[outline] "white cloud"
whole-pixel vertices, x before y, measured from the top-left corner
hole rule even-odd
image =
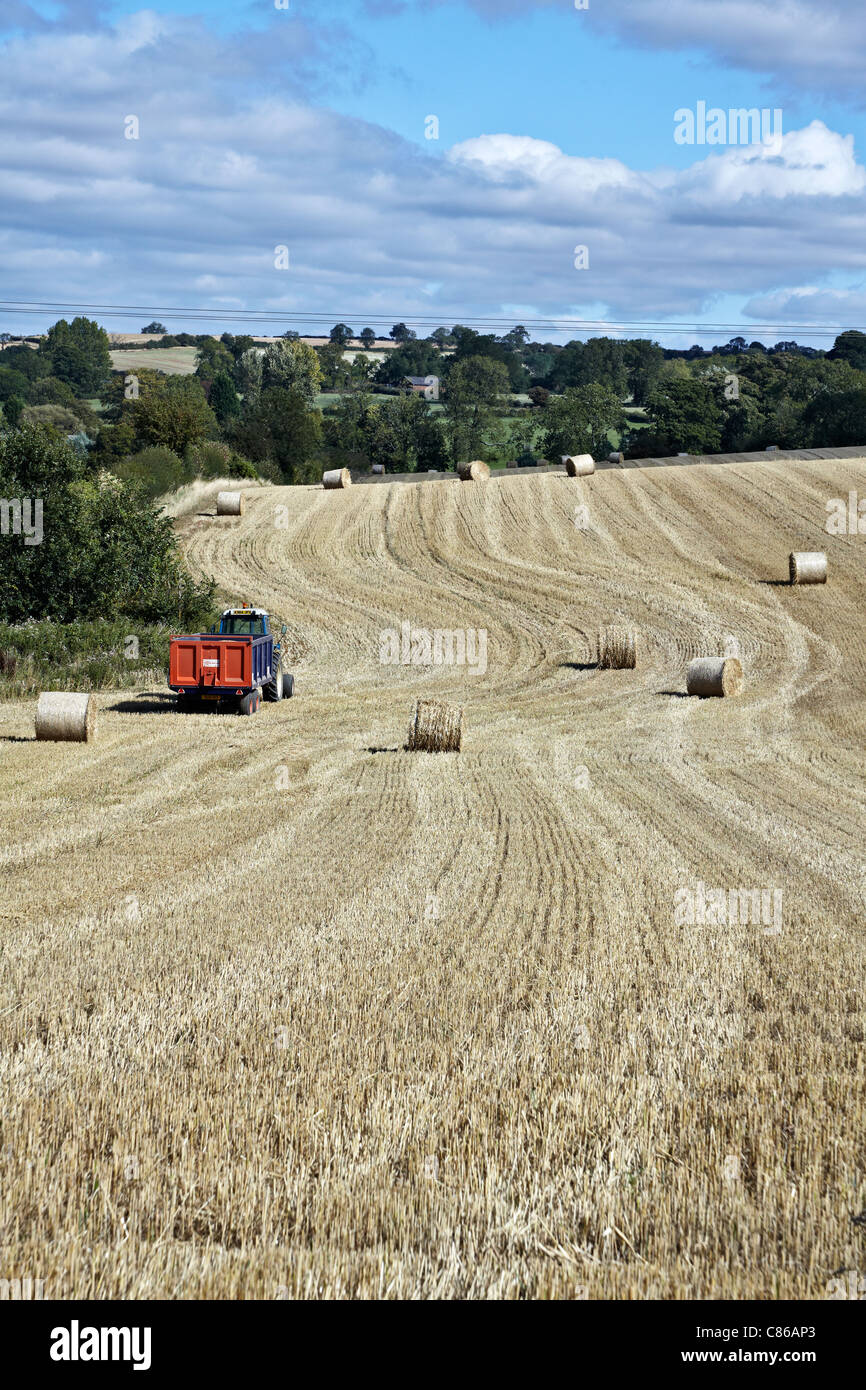
[[[697,149],[690,168],[640,171],[616,159],[586,159],[520,133],[490,133],[462,142],[442,157],[377,126],[313,104],[300,79],[310,48],[303,37],[293,63],[288,48],[280,54],[284,96],[260,77],[253,92],[246,78],[263,51],[261,35],[225,40],[184,19],[83,35],[31,34],[0,51],[0,197],[5,231],[0,248],[15,279],[5,293],[17,299],[222,306],[229,301],[281,313],[315,311],[346,318],[355,329],[373,315],[439,314],[445,324],[480,314],[505,316],[514,304],[533,306],[533,317],[683,318],[738,297],[752,308],[783,285],[819,287],[825,277],[862,274],[866,178],[850,137],[817,122],[784,135],[780,148]],[[140,140],[125,140],[123,118],[132,111],[140,118]],[[290,249],[290,270],[274,269],[274,247]],[[575,269],[574,246],[589,246],[589,270]],[[845,322],[845,300],[839,291],[826,311]],[[130,32],[148,40],[130,48]],[[783,319],[781,308],[759,316]]]
[[[771,75],[784,82],[834,94],[842,91],[861,99],[863,69],[866,64],[866,9],[860,0],[797,0],[590,0],[589,9],[574,13],[575,22],[613,33],[626,45],[668,50],[701,52],[722,64]],[[492,22],[514,21],[532,10],[572,8],[570,0],[465,0],[466,4]],[[451,0],[406,0],[417,8],[455,2]]]

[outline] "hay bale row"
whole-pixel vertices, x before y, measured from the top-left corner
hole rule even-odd
[[[576,456],[562,456],[562,460],[565,466],[567,475],[571,477],[585,476],[595,472],[595,462],[588,453]]]
[[[418,700],[410,726],[407,747],[407,751],[430,751],[459,752],[461,747],[463,709],[433,700]]]
[[[458,475],[461,481],[471,481],[476,482],[489,480],[490,476],[490,469],[486,463],[480,460],[465,462],[460,462],[457,466]]]
[[[637,653],[638,639],[636,631],[620,626],[613,626],[601,630],[598,639],[598,667],[604,669],[634,669],[637,664]]]
[[[794,585],[827,583],[827,557],[825,552],[792,552],[789,556],[789,569],[790,583]]]
[[[740,660],[734,657],[701,657],[690,661],[687,668],[687,694],[704,697],[733,697],[741,694],[743,687],[743,670]]]
[[[244,512],[244,494],[239,491],[221,491],[217,493],[216,506],[216,515],[233,515],[242,516]]]
[[[322,478],[322,484],[324,489],[334,489],[345,488],[353,484],[349,469],[344,467],[325,471]]]
[[[42,692],[38,700],[35,721],[36,740],[84,742],[89,742],[96,738],[96,723],[97,711],[95,702],[91,695],[72,692]]]

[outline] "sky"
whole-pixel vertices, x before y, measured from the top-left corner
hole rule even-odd
[[[463,321],[497,332],[524,322],[535,339],[561,341],[594,333],[651,337],[668,346],[721,343],[737,333],[769,343],[785,337],[826,348],[841,328],[866,328],[866,132],[862,75],[866,53],[866,6],[855,0],[566,0],[153,0],[4,0],[0,12],[0,331],[40,332],[58,317],[86,311],[112,331],[136,331],[155,316],[175,331],[325,331],[337,321],[385,332],[399,320],[425,331]],[[747,136],[727,115],[735,107],[766,111],[766,144]],[[698,143],[701,108],[710,113],[710,143]]]

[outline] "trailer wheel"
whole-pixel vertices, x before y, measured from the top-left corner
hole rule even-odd
[[[242,715],[249,716],[255,713],[258,707],[258,691],[254,690],[245,695],[239,700],[238,707],[238,712]]]
[[[285,699],[292,698],[294,686],[294,679],[292,674],[285,672],[283,675],[283,680],[282,697]]]
[[[284,682],[285,678],[281,669],[278,669],[274,674],[271,680],[264,685],[263,692],[264,698],[271,701],[280,701],[284,696]]]

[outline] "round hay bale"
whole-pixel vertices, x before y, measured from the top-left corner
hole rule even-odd
[[[727,697],[738,696],[743,690],[743,671],[741,663],[737,657],[713,657],[711,658],[697,658],[690,661],[687,668],[687,694],[704,697],[713,696]]]
[[[611,452],[608,457],[610,462],[621,464],[624,462],[624,454],[621,452]]]
[[[353,484],[349,469],[344,467],[325,471],[322,478],[322,484],[325,489],[332,489],[345,488]]]
[[[371,473],[375,475],[384,475],[385,469],[383,464],[379,463],[374,463],[371,467]]]
[[[570,477],[577,477],[592,474],[595,470],[595,462],[588,453],[576,456],[562,456],[562,460],[566,470],[566,474]]]
[[[93,697],[87,694],[68,692],[42,692],[39,697],[35,719],[35,731],[37,740],[88,742],[96,738],[96,705]]]
[[[612,626],[601,630],[598,640],[598,667],[604,669],[634,669],[637,664],[638,634],[634,630],[619,626]]]
[[[428,751],[459,752],[461,747],[463,707],[450,706],[438,701],[418,699],[410,726],[407,747],[407,751]]]
[[[221,491],[217,494],[216,505],[216,515],[243,515],[244,509],[244,495],[239,491]]]
[[[490,469],[484,461],[475,460],[468,462],[458,463],[457,468],[458,474],[461,481],[471,481],[475,482],[488,480],[490,476]]]
[[[792,552],[789,556],[789,572],[791,585],[806,584],[827,583],[827,557],[825,552]]]

